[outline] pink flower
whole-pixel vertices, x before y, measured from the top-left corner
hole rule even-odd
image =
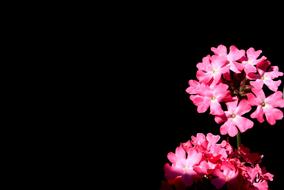
[[[279,70],[277,66],[271,66],[271,69],[268,71],[263,71],[262,69],[258,69],[258,72],[260,76],[261,77],[255,80],[256,81],[251,81],[250,83],[254,88],[258,89],[262,89],[264,83],[270,90],[274,91],[277,91],[280,84],[281,84],[281,80],[274,81],[273,79],[280,77],[278,76],[283,76],[283,73],[281,72],[279,72]]]
[[[226,103],[228,110],[229,111],[225,111],[225,114],[227,118],[227,120],[220,128],[220,132],[222,135],[229,134],[229,136],[233,137],[237,135],[238,131],[238,128],[241,133],[242,133],[249,129],[253,127],[253,122],[250,120],[244,117],[241,116],[251,110],[251,106],[250,105],[247,101],[243,99],[240,102],[238,106],[238,101],[230,102]]]
[[[245,51],[243,50],[237,50],[239,49],[235,46],[230,46],[230,51],[228,55],[227,53],[227,49],[224,45],[220,45],[216,48],[212,47],[211,49],[215,54],[216,55],[224,57],[226,57],[229,63],[228,62],[229,69],[236,73],[240,73],[240,71],[242,70],[242,66],[238,61],[245,56]]]
[[[201,89],[205,88],[205,85],[195,80],[189,80],[189,86],[186,90],[187,93],[190,94],[197,94],[201,93]]]
[[[264,120],[263,115],[265,115],[267,121],[270,125],[274,125],[276,122],[276,120],[280,120],[283,118],[283,114],[281,110],[277,109],[277,107],[282,108],[284,107],[284,101],[282,92],[278,91],[271,95],[266,98],[264,93],[263,90],[251,89],[254,94],[250,93],[247,95],[248,101],[251,105],[257,106],[256,110],[251,114],[251,118],[256,118],[261,124]]]
[[[202,86],[202,88],[200,88],[200,94],[198,95],[191,95],[190,98],[197,107],[197,112],[199,113],[205,113],[210,106],[210,114],[215,115],[222,115],[223,113],[222,106],[221,108],[220,102],[223,101],[224,98],[228,96],[229,92],[228,90],[228,86],[224,84],[221,83],[216,85],[211,85],[210,87],[206,86]]]
[[[193,167],[201,162],[202,154],[193,149],[190,149],[188,153],[187,152],[188,156],[186,156],[186,153],[182,147],[182,146],[176,148],[176,150],[175,154],[171,153],[168,154],[168,158],[172,163],[172,167],[168,164],[166,164],[164,168],[165,170],[165,175],[168,180],[173,180],[177,177],[181,177],[182,181],[188,186],[192,186],[193,181],[197,174],[194,170]]]
[[[265,59],[266,61],[266,57],[264,56],[263,56],[259,59],[257,59],[262,52],[261,50],[255,51],[255,49],[253,48],[249,48],[246,53],[247,55],[247,60],[242,62],[242,65],[246,74],[248,75],[250,73],[255,73],[257,70],[255,66],[256,65],[260,62],[264,61]]]
[[[239,150],[233,150],[232,146],[228,142],[224,140],[219,144],[217,143],[220,138],[220,136],[209,133],[206,136],[199,132],[196,136],[192,136],[190,140],[185,143],[181,143],[179,147],[176,148],[175,153],[169,152],[168,158],[171,164],[167,163],[164,167],[165,175],[167,181],[161,186],[166,189],[174,185],[176,189],[184,190],[188,187],[192,186],[194,189],[202,186],[204,180],[209,181],[218,189],[219,189],[226,185],[227,189],[234,190],[255,190],[257,189],[268,190],[268,181],[273,181],[273,175],[260,168],[258,164],[260,163],[262,157],[260,154],[252,153],[246,148],[242,146]],[[204,183],[205,185],[209,183]]]
[[[245,173],[247,173],[246,178],[251,184],[259,190],[268,190],[268,185],[267,180],[272,181],[273,181],[273,175],[269,173],[263,173],[263,170],[259,167],[258,163],[254,168],[248,167],[246,168]]]
[[[276,92],[281,83],[281,80],[274,80],[277,78],[284,75],[279,70],[277,66],[272,66],[269,60],[264,56],[259,57],[262,52],[263,51],[250,48],[245,52],[244,50],[240,50],[234,45],[230,46],[229,51],[224,45],[220,45],[217,47],[212,47],[211,49],[215,55],[208,55],[202,59],[202,62],[197,64],[198,72],[197,70],[196,76],[199,80],[189,80],[189,87],[185,90],[190,95],[190,99],[197,108],[197,113],[205,113],[209,108],[211,116],[212,114],[217,124],[223,124],[220,128],[220,133],[224,135],[227,134],[234,137],[239,131],[242,133],[248,129],[253,127],[253,122],[245,116],[241,116],[243,115],[251,110],[251,105],[258,106],[255,112],[251,114],[251,118],[255,118],[260,122],[264,121],[263,115],[266,115],[266,118],[270,124],[274,124],[276,120],[282,119],[282,112],[274,106],[270,107],[268,106],[262,107],[259,105],[264,103],[265,95],[259,103],[247,103],[247,96],[253,88],[258,90],[262,89],[264,84],[271,90]],[[227,105],[228,109],[225,113],[223,109],[225,104]],[[280,106],[275,106],[281,109],[282,103]],[[266,110],[264,114],[264,109]]]
[[[220,168],[215,170],[213,175],[216,176],[216,177],[211,180],[211,183],[218,189],[222,188],[225,184],[225,183],[230,181],[237,177],[238,173],[238,170],[236,166],[230,162],[228,161],[224,161],[226,162],[223,162]]]
[[[213,146],[219,141],[220,137],[219,135],[214,135],[210,133],[208,133],[206,137],[206,139],[208,142],[208,143],[207,147],[210,148]]]
[[[196,137],[194,136],[191,137],[192,140],[191,141],[193,145],[198,146],[202,146],[202,144],[205,148],[207,143],[205,135],[201,133],[197,133]]]
[[[196,76],[199,81],[207,84],[211,83],[212,80],[212,84],[216,84],[220,81],[221,77],[222,74],[228,71],[227,67],[225,67],[226,62],[226,58],[225,57],[215,56],[210,57],[210,55],[204,57],[202,62],[197,64],[198,72],[197,70]]]

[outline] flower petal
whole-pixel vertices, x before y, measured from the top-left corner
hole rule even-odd
[[[242,115],[250,111],[251,109],[251,107],[248,101],[244,99],[242,100],[241,100],[236,110],[235,111],[238,115]]]
[[[242,133],[249,129],[253,127],[254,123],[250,120],[244,117],[237,116],[234,121],[235,125],[237,125],[237,126],[241,133]]]
[[[263,111],[262,106],[258,106],[256,110],[250,115],[252,119],[253,118],[256,118],[260,123],[264,122],[264,117],[263,116],[264,112]]]

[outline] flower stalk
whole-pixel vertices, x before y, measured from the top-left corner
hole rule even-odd
[[[238,151],[241,144],[241,134],[239,132],[237,135],[237,149]]]

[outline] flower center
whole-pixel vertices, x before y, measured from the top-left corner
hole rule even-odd
[[[236,116],[236,114],[232,113],[231,116],[231,118],[235,118]]]
[[[261,78],[263,81],[268,79],[269,78],[265,76],[265,73]]]
[[[265,107],[266,104],[264,103],[266,102],[262,102],[261,105],[263,107]]]

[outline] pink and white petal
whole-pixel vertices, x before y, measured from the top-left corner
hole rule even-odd
[[[261,103],[259,99],[251,93],[248,93],[247,96],[248,103],[251,105],[259,105]]]
[[[234,62],[234,64],[238,70],[238,71],[242,71],[244,68],[243,64],[236,62]]]
[[[273,106],[274,107],[278,107],[282,108],[284,107],[284,103],[283,94],[281,91],[279,91],[275,92],[275,93],[271,95],[266,98],[265,102]]]
[[[173,152],[169,152],[167,155],[168,160],[172,163],[174,164],[175,163],[177,159],[176,160],[176,156]]]
[[[211,50],[214,54],[222,56],[226,56],[227,54],[227,50],[226,46],[222,45],[219,45],[217,48],[213,47],[212,46]]]
[[[214,144],[218,142],[220,138],[220,136],[218,135],[213,135],[212,133],[208,133],[206,137],[207,141],[212,144]]]
[[[220,69],[220,72],[223,74],[228,73],[230,68],[229,65],[226,65]],[[227,78],[225,76],[224,74],[224,78]]]
[[[236,114],[241,115],[242,115],[250,111],[251,110],[251,106],[249,102],[247,100],[243,99],[244,100],[241,100],[238,106],[235,111]]]
[[[230,70],[231,70],[236,73],[240,73],[240,69],[239,71],[238,64],[237,66],[234,62],[230,61],[229,66],[230,64]]]
[[[207,57],[205,57],[204,59],[203,57],[203,62],[198,63],[198,64],[195,66],[199,69],[197,70],[206,71],[211,70],[209,69],[213,66],[211,65],[209,60],[211,59]]]
[[[256,71],[256,67],[250,64],[246,64],[244,68],[245,73],[247,74],[251,73],[255,73]]]
[[[189,86],[191,86],[195,87],[199,85],[200,83],[198,81],[194,80],[189,80],[188,83]]]
[[[238,102],[238,100],[234,100],[236,101],[228,102],[226,104],[227,108],[229,111],[233,111],[237,108]]]
[[[277,91],[280,84],[281,84],[281,80],[275,81],[274,81],[271,79],[267,79],[263,81],[269,89],[275,92]]]
[[[210,105],[210,101],[206,102],[204,102],[198,105],[197,110],[198,113],[203,113],[207,111]]]
[[[206,112],[208,108],[210,105],[210,98],[197,95],[191,95],[190,98],[192,101],[197,107],[197,109],[198,113],[202,113]]]
[[[275,108],[274,107],[272,112],[274,116],[275,120],[279,120],[283,119],[283,112],[279,109]]]
[[[220,128],[220,133],[223,135],[227,134],[232,137],[236,136],[238,132],[237,128],[236,128],[234,123],[231,120],[232,119],[227,120]]]
[[[177,147],[175,151],[176,159],[185,159],[186,158],[186,154],[184,148],[183,150],[182,146],[178,146],[180,147]]]
[[[264,113],[261,105],[256,107],[258,108],[250,115],[252,117],[250,118],[255,118],[261,123],[265,122],[264,121],[264,116],[263,118]]]
[[[192,102],[196,105],[201,104],[199,103],[203,102],[204,97],[199,95],[192,95],[189,97]]]
[[[283,114],[282,111],[276,108],[273,108],[265,110],[264,111],[266,118],[267,122],[271,125],[274,125],[276,122],[276,120],[281,120],[283,118]]]
[[[227,62],[227,58],[224,56],[219,56],[213,55],[211,60],[211,64],[213,67],[214,68],[220,68],[224,66]]]
[[[252,88],[252,91],[255,95],[257,99],[259,99],[260,102],[258,103],[262,103],[262,102],[266,97],[264,91],[261,89]]]
[[[213,80],[211,85],[215,85],[219,83],[221,78],[222,73],[218,72],[220,73],[218,73],[213,76]]]
[[[197,78],[200,82],[209,83],[209,82],[212,78],[212,75],[209,73],[204,72],[200,70],[199,69],[196,73],[196,76]]]
[[[194,171],[200,174],[208,174],[207,170],[209,169],[209,165],[208,165],[207,161],[202,161],[198,166],[194,166]]]
[[[226,121],[222,126],[221,124],[220,131],[221,136],[222,135],[226,135],[228,132],[228,127],[226,123]]]
[[[228,85],[221,83],[220,84],[213,86],[213,85],[209,87],[212,87],[212,89],[215,93],[215,95],[221,95],[225,93],[228,89]]]
[[[197,164],[201,161],[202,157],[202,153],[198,152],[195,150],[191,149],[188,153],[188,157],[187,160],[188,164],[192,166]]]
[[[254,81],[251,81],[250,83],[254,88],[258,89],[262,89],[264,83],[263,80],[259,79],[258,79]]]
[[[195,90],[197,89],[191,86],[189,86],[186,90],[187,93],[190,94],[195,94],[199,91]]]
[[[273,79],[277,78],[281,76],[283,76],[283,72],[280,72],[278,66],[273,66],[271,67],[272,71],[268,72],[265,73],[265,77],[266,76],[269,78]]]
[[[215,101],[211,101],[210,106],[210,114],[215,115],[220,115],[224,114],[224,111],[223,111],[221,106],[219,102]]]
[[[262,52],[262,50],[259,50],[255,51],[255,49],[251,47],[251,49],[250,47],[247,51],[247,57],[250,59],[256,60]]]
[[[201,85],[198,81],[194,80],[189,80],[188,85],[189,83],[189,86],[186,90],[187,93],[190,94],[194,94],[198,93],[200,85]]]
[[[206,69],[206,65],[202,62],[198,63],[197,62],[196,68],[197,66],[197,69],[201,71],[205,71]]]
[[[239,50],[236,46],[232,45],[231,47],[230,45],[230,53],[227,55],[232,58],[232,60],[236,61],[240,59],[244,56],[245,56],[245,51],[243,50]]]
[[[236,116],[236,118],[234,120],[234,124],[237,125],[237,126],[241,133],[242,133],[249,129],[253,127],[254,123],[250,120],[244,117]]]

